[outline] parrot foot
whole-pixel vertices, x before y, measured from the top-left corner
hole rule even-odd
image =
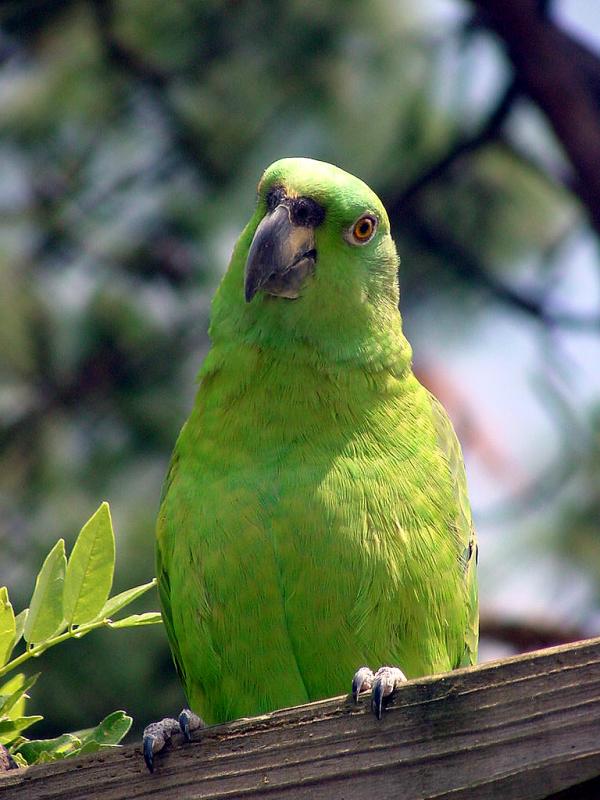
[[[382,718],[384,699],[390,697],[395,690],[407,679],[402,670],[397,667],[387,666],[380,667],[375,674],[368,667],[364,666],[357,670],[352,681],[352,694],[355,702],[357,702],[359,693],[371,689],[372,693],[371,702],[371,709],[378,719]]]
[[[355,703],[358,703],[358,698],[360,693],[371,689],[373,684],[374,675],[371,669],[366,666],[358,668],[353,678],[352,685],[352,695]]]
[[[191,733],[205,726],[204,721],[189,709],[184,708],[179,715],[178,719],[166,718],[158,722],[151,723],[145,727],[143,735],[143,749],[144,759],[150,773],[154,772],[154,756],[165,748],[175,733],[182,733],[186,741],[191,741]]]

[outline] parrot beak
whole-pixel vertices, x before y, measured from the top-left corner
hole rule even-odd
[[[265,217],[258,225],[251,244],[245,268],[245,302],[250,302],[256,293],[261,290],[271,295],[293,299],[298,297],[303,283],[308,275],[313,271],[316,258],[314,231],[312,227],[291,223],[289,210],[285,205],[281,204]]]

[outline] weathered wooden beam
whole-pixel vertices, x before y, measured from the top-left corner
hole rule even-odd
[[[139,746],[128,746],[106,754],[96,754],[11,773],[0,780],[1,800],[47,800],[89,798],[96,800],[129,800],[159,796],[208,800],[247,798],[337,800],[388,800],[455,800],[505,798],[512,800],[541,800],[545,798],[597,797],[600,771],[600,638],[550,649],[443,675],[409,682],[399,690],[380,722],[368,712],[366,700],[354,707],[346,696],[205,729],[197,742],[172,748],[159,757],[155,775],[146,773]],[[576,794],[577,786],[592,787],[589,794]]]

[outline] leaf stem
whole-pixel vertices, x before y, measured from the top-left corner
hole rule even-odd
[[[70,628],[63,633],[25,650],[21,655],[9,662],[0,669],[0,677],[4,677],[3,676],[29,659],[41,655],[44,651],[57,644],[72,638],[79,638],[92,630],[105,626],[109,627],[110,620],[107,618],[83,624],[79,626]]]

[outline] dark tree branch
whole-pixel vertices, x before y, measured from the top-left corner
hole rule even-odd
[[[390,697],[383,721],[376,720],[369,710],[370,696],[361,696],[356,706],[345,696],[202,729],[186,746],[178,733],[173,744],[157,757],[155,774],[147,774],[139,746],[128,746],[8,772],[0,781],[2,800],[56,800],[59,796],[95,800],[130,800],[134,798],[187,798],[289,800],[356,800],[363,797],[372,800],[439,798],[458,800],[501,798],[522,800],[588,800],[599,797],[600,751],[597,740],[600,717],[600,640],[596,639],[408,682]]]
[[[75,4],[75,0],[2,0],[0,10],[0,24],[4,32],[10,36],[14,36],[31,39],[47,28],[48,24],[53,22],[68,8]]]
[[[502,94],[495,108],[478,131],[459,140],[444,154],[397,195],[388,206],[391,218],[399,216],[420,192],[441,177],[460,159],[475,152],[496,138],[502,126],[508,117],[519,94],[517,81],[513,79]]]
[[[94,14],[100,39],[108,60],[113,67],[137,81],[149,91],[171,135],[173,143],[185,159],[196,171],[200,178],[209,180],[216,183],[223,183],[228,173],[207,156],[208,148],[201,131],[192,127],[181,113],[171,98],[171,88],[178,77],[152,63],[118,40],[113,31],[113,0],[90,0]]]
[[[474,256],[451,237],[425,221],[417,210],[411,218],[412,231],[423,245],[434,251],[438,249],[447,256],[457,275],[484,289],[500,301],[546,324],[584,330],[591,329],[600,329],[600,317],[595,315],[579,315],[566,312],[550,312],[545,306],[542,290],[538,296],[524,294],[505,284],[487,270]],[[524,156],[516,152],[501,136],[502,128],[520,94],[520,77],[516,74],[500,97],[495,108],[477,132],[458,141],[444,154],[397,195],[388,197],[385,203],[392,219],[396,219],[410,207],[415,208],[412,201],[425,189],[441,177],[461,158],[471,155],[492,142],[502,143],[524,161]],[[576,42],[569,40],[571,51],[579,53],[579,59],[588,77],[597,79],[596,87],[600,92],[600,61],[597,62],[598,74],[594,74],[595,57]],[[527,167],[538,169],[529,163]]]
[[[557,28],[558,33],[562,40],[564,49],[570,59],[577,67],[593,95],[595,99],[596,103],[600,105],[600,58],[583,43],[571,37],[566,33]]]
[[[509,644],[515,647],[518,653],[529,652],[538,649],[579,641],[587,638],[591,634],[580,628],[552,624],[545,620],[529,621],[512,620],[497,616],[491,613],[482,613],[480,625],[480,636]]]
[[[168,72],[151,63],[147,60],[143,60],[139,55],[121,44],[113,35],[112,28],[114,10],[112,0],[91,0],[98,29],[104,49],[111,63],[119,67],[136,78],[145,85],[155,89],[165,90],[169,88],[171,77]]]
[[[575,175],[575,190],[587,210],[593,226],[600,234],[600,112],[597,101],[600,60],[576,42],[549,19],[541,14],[536,0],[471,0],[478,10],[483,23],[503,40],[522,89],[545,115],[572,165]]]
[[[593,314],[572,314],[568,312],[550,311],[546,308],[541,298],[531,295],[526,295],[507,285],[486,269],[472,253],[455,240],[450,234],[439,229],[418,214],[411,218],[410,232],[425,248],[443,255],[457,276],[486,291],[499,301],[547,325],[554,325],[577,330],[600,330],[600,316]]]

